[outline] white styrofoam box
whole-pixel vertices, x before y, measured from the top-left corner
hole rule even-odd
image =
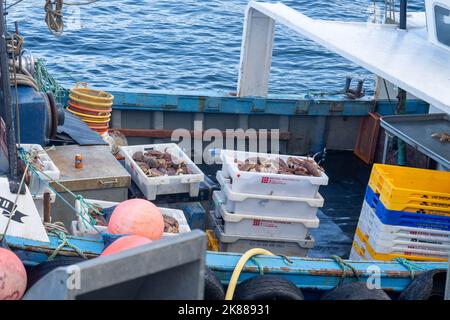
[[[231,186],[222,175],[222,171],[218,171],[216,177],[222,188],[222,191],[225,197],[224,202],[227,211],[233,213],[238,213],[242,215],[256,215],[264,217],[270,216],[274,217],[312,219],[316,217],[318,208],[323,206],[325,200],[318,192],[315,198],[308,198],[273,196],[252,194],[248,193],[239,193],[231,191]]]
[[[221,150],[222,170],[224,177],[231,179],[231,191],[237,192],[266,195],[299,197],[306,198],[315,198],[320,186],[328,184],[328,177],[323,171],[321,177],[291,175],[268,173],[240,171],[234,159],[242,161],[251,157],[262,157],[275,160],[280,158],[285,161],[291,156],[287,155],[280,155],[228,150]],[[292,156],[301,159],[306,157]]]
[[[101,237],[97,231],[88,223],[89,219],[88,213],[85,207],[84,211],[80,204],[79,200],[76,200],[75,207],[78,213],[78,221],[72,221],[72,233],[76,236],[89,236],[97,238]],[[159,208],[162,214],[173,218],[177,220],[179,224],[179,233],[164,233],[163,238],[177,235],[180,233],[185,233],[191,231],[185,216],[182,210],[166,208]],[[114,207],[120,203],[115,202],[103,201],[99,200],[85,199],[86,203],[94,204],[103,208],[107,208]],[[105,226],[96,226],[96,229],[100,232],[105,232],[108,228]]]
[[[300,240],[285,238],[274,239],[258,236],[260,237],[245,236],[245,237],[227,234],[224,233],[222,220],[212,217],[215,235],[218,240],[218,249],[222,252],[230,252],[243,253],[253,248],[263,248],[277,255],[293,256],[298,257],[306,257],[309,250],[314,247],[315,241],[311,235],[307,235],[304,239]]]
[[[376,214],[373,208],[371,208],[365,200],[361,210],[361,214],[359,220],[359,227],[362,232],[368,236],[373,235],[378,239],[381,239],[387,241],[400,241],[413,242],[416,244],[433,244],[443,246],[445,247],[450,246],[450,232],[436,229],[427,229],[411,227],[388,225],[383,224]]]
[[[168,143],[166,144],[138,145],[134,146],[126,146],[120,147],[120,152],[125,158],[125,166],[127,170],[131,175],[133,180],[148,200],[155,200],[157,195],[166,194],[189,193],[192,198],[198,196],[200,182],[204,181],[204,174],[180,148],[179,146],[173,143]],[[148,177],[136,163],[132,158],[133,154],[138,151],[144,152],[149,150],[156,150],[162,152],[166,151],[178,158],[186,162],[187,166],[194,173],[180,175],[156,177]]]
[[[60,178],[60,172],[55,164],[48,155],[41,145],[37,144],[23,144],[19,145],[27,152],[29,152],[32,150],[37,150],[40,158],[44,166],[43,173],[37,171],[37,176],[34,174],[32,174],[29,186],[30,191],[32,195],[41,195],[48,190],[48,186],[51,179],[56,180]]]
[[[224,230],[225,234],[229,234],[237,236],[245,237],[249,236],[269,238],[271,239],[286,238],[303,240],[308,235],[309,229],[319,227],[319,220],[317,217],[313,219],[294,219],[274,217],[264,217],[248,215],[242,215],[235,213],[230,213],[225,209],[224,205],[220,205],[220,214],[224,222]]]
[[[33,198],[35,204],[41,218],[42,220],[44,217],[44,194],[37,194],[39,195],[34,195]],[[50,203],[54,203],[56,199],[56,194],[52,191],[48,190],[48,191],[50,195]]]

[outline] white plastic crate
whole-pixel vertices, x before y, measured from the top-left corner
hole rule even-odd
[[[270,251],[274,254],[280,255],[300,257],[306,257],[309,250],[314,247],[315,241],[313,237],[309,235],[302,240],[298,240],[286,238],[273,239],[264,237],[240,236],[225,234],[223,230],[223,225],[219,219],[215,219],[212,216],[214,225],[214,233],[218,241],[218,249],[222,252],[228,252],[243,253],[253,248],[262,248]]]
[[[78,236],[88,236],[92,237],[97,238],[101,237],[95,229],[88,223],[89,219],[88,212],[82,209],[78,200],[76,200],[75,207],[78,213],[78,220],[72,222],[72,231],[73,235]],[[184,214],[182,210],[166,208],[159,208],[162,214],[173,218],[177,220],[179,225],[179,233],[164,233],[162,238],[166,237],[175,236],[181,233],[185,233],[191,231],[187,221]],[[86,199],[84,200],[88,203],[97,205],[103,208],[109,208],[117,205],[120,203],[114,202],[103,201],[99,200]],[[105,226],[96,226],[96,229],[100,232],[105,232],[108,228]],[[84,218],[83,220],[82,215]]]
[[[439,256],[448,257],[450,251],[450,247],[446,247],[432,244],[426,244],[410,242],[402,241],[388,241],[377,239],[374,237],[369,237],[368,242],[375,252],[385,254],[393,254],[416,255]]]
[[[175,143],[168,143],[166,144],[138,145],[134,146],[126,146],[120,147],[121,154],[125,157],[125,167],[130,174],[133,180],[148,200],[155,200],[157,195],[168,194],[189,193],[192,198],[198,196],[200,182],[204,181],[204,175],[202,172],[180,148]],[[188,168],[194,173],[173,176],[151,177],[146,176],[145,174],[132,158],[133,154],[139,151],[144,152],[150,150],[156,150],[162,152],[166,151],[172,154],[176,157],[186,162]]]
[[[366,223],[364,223],[364,219],[360,219],[357,229],[359,229],[364,237],[364,241],[360,239],[359,235],[355,233],[354,241],[362,248],[365,248],[365,243],[368,243],[374,252],[378,254],[398,255],[407,256],[417,256],[442,257],[446,257],[450,251],[450,244],[439,244],[426,242],[410,241],[400,239],[387,240],[380,237],[378,231],[372,228],[369,230]],[[368,260],[372,257],[366,256]]]
[[[235,213],[230,213],[225,209],[224,205],[220,205],[219,208],[221,217],[224,221],[224,233],[242,237],[246,236],[261,237],[273,239],[284,238],[296,239],[303,240],[308,234],[310,229],[319,227],[319,220],[317,217],[313,219],[296,219],[273,217],[268,216],[264,217],[248,215],[242,215]]]
[[[352,245],[352,248],[350,252],[349,259],[349,260],[354,261],[358,261],[365,260],[365,258],[358,253]]]
[[[373,208],[371,208],[365,200],[361,210],[361,214],[359,220],[359,229],[366,235],[376,235],[377,239],[388,241],[394,241],[413,242],[417,244],[433,244],[448,247],[450,247],[450,232],[436,229],[427,229],[383,224],[376,214]]]
[[[55,164],[48,155],[41,145],[37,144],[21,144],[20,146],[27,152],[34,150],[38,150],[40,159],[43,163],[44,167],[43,173],[39,172],[37,174],[32,174],[29,186],[30,193],[33,195],[44,195],[42,194],[50,189],[48,189],[50,178],[56,180],[60,178],[60,172]],[[47,176],[43,175],[46,174]]]
[[[225,199],[224,204],[228,212],[244,215],[255,215],[264,217],[273,216],[282,218],[307,219],[312,219],[316,217],[318,208],[324,205],[324,199],[318,192],[315,198],[310,198],[289,197],[277,196],[259,195],[247,193],[239,193],[231,191],[232,187],[228,179],[224,178],[221,171],[218,171],[216,176],[217,180],[221,186]]]
[[[229,150],[222,150],[221,155],[223,176],[227,178],[231,178],[232,182],[232,191],[239,193],[248,193],[265,195],[310,198],[315,198],[320,186],[328,184],[328,177],[323,171],[321,177],[290,175],[267,173],[239,171],[237,164],[235,163],[235,159],[242,161],[250,157],[262,157],[275,160],[280,158],[285,161],[291,156],[287,155],[279,155]],[[306,157],[292,156],[301,159]]]

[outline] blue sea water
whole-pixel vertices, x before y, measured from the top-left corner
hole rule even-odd
[[[38,56],[44,58],[52,74],[64,85],[71,86],[77,81],[85,81],[93,86],[140,89],[197,90],[210,90],[235,93],[236,87],[245,7],[247,0],[102,0],[90,5],[80,7],[66,6],[63,11],[66,29],[62,36],[55,36],[48,31],[44,19],[44,0],[27,0],[11,8],[7,17],[10,27],[14,21],[19,21],[20,31],[25,38],[25,47]],[[370,92],[374,77],[350,62],[326,50],[283,26],[277,26],[270,83],[270,92],[300,94],[311,92],[331,92],[342,88],[346,75],[355,75],[368,78],[366,86]],[[374,0],[285,0],[285,4],[316,18],[362,21],[373,18]],[[423,10],[423,0],[409,1],[411,11]],[[382,11],[384,7],[384,0],[374,2]]]

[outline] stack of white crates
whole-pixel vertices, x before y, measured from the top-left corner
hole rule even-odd
[[[314,241],[309,233],[309,229],[318,228],[317,210],[323,206],[324,200],[318,191],[320,186],[328,184],[328,178],[325,173],[318,177],[240,171],[236,163],[236,159],[243,161],[248,158],[257,157],[276,160],[280,157],[285,161],[291,156],[221,150],[222,170],[217,172],[217,179],[221,187],[221,191],[214,191],[213,198],[215,208],[212,214],[215,235],[218,241],[218,250],[230,252],[244,252],[251,248],[258,247],[269,250],[276,254],[280,254],[292,256],[306,256],[308,250],[314,246]]]

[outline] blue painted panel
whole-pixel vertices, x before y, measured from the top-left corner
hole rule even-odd
[[[295,258],[291,258],[291,264],[279,257],[260,256],[256,258],[258,262],[263,268],[265,274],[277,274],[296,284],[299,288],[310,289],[329,290],[338,285],[341,278],[342,270],[335,261],[327,259]],[[410,272],[398,262],[380,261],[355,261],[350,263],[356,270],[360,276],[360,281],[366,281],[369,277],[374,275],[372,271],[375,266],[379,268],[380,272],[381,287],[386,290],[401,291],[411,282]],[[232,253],[222,253],[208,252],[206,259],[207,266],[215,271],[219,278],[225,285],[228,284],[232,273],[241,255]],[[249,260],[238,281],[242,281],[260,273],[258,267],[254,262]],[[414,265],[418,266],[424,270],[428,270],[442,268],[447,269],[447,263],[414,262]],[[345,281],[350,282],[355,281],[350,272],[347,272]]]
[[[406,113],[411,114],[424,114],[428,113],[429,108],[429,104],[421,100],[408,100],[406,107]],[[389,101],[387,100],[382,100],[377,102],[377,112],[382,115],[390,115],[394,114],[397,102],[394,100]]]
[[[193,112],[218,113],[245,114],[305,115],[316,116],[365,116],[369,112],[376,110],[383,115],[393,114],[396,103],[395,99],[390,101],[384,100],[376,102],[371,96],[356,100],[349,99],[342,95],[322,97],[316,97],[305,95],[270,95],[266,98],[258,97],[237,97],[231,94],[216,92],[188,91],[160,90],[120,90],[108,88],[100,88],[114,94],[114,110],[137,110],[160,111]],[[428,104],[419,100],[410,100],[407,105],[407,113],[428,113]]]
[[[11,249],[15,251],[22,260],[25,265],[33,265],[47,260],[47,258],[59,245],[61,241],[57,236],[49,235],[50,242],[48,243],[10,236],[6,236],[6,240]],[[100,254],[104,248],[104,242],[101,240],[97,240],[78,237],[68,236],[69,242],[82,250],[87,255],[92,257]],[[69,247],[65,247],[62,249],[72,252],[72,256],[77,254]]]
[[[21,143],[27,143],[44,145],[47,143],[50,132],[49,131],[49,109],[47,106],[47,101],[45,95],[42,93],[34,91],[31,87],[25,86],[18,86],[19,107],[20,119],[20,139]],[[16,91],[12,90],[13,105],[16,103]],[[16,119],[14,122],[17,138],[18,132]],[[15,113],[15,108],[13,108],[13,109]]]

